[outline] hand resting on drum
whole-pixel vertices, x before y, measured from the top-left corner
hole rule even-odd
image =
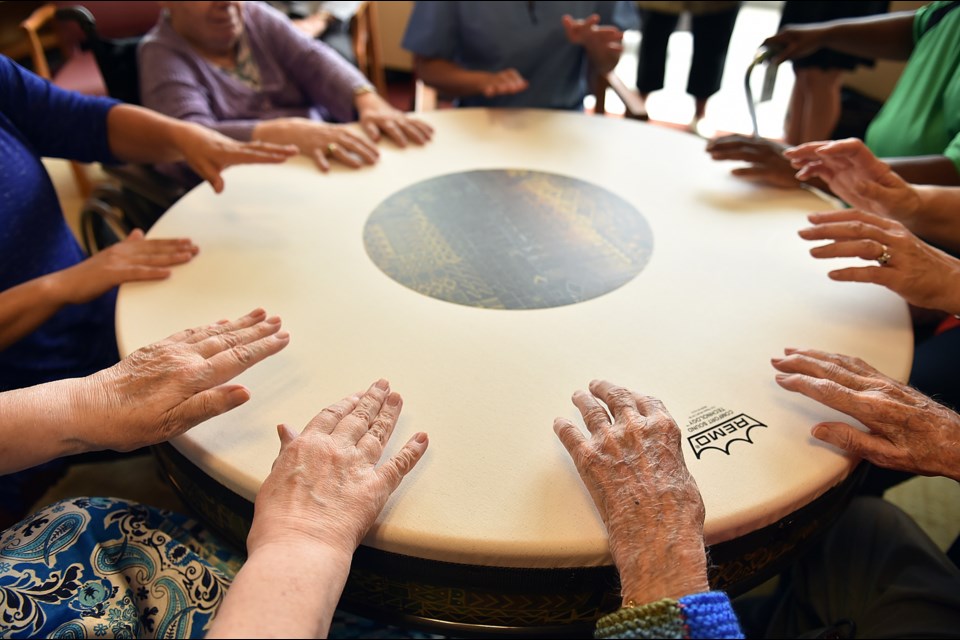
[[[847,267],[829,272],[829,278],[839,281],[876,283],[886,287],[900,295],[909,303],[919,308],[943,311],[953,314],[960,313],[960,260],[924,242],[897,221],[855,210],[814,213],[808,217],[813,226],[800,230],[798,235],[807,240],[830,240],[829,244],[812,248],[810,254],[817,258],[858,258],[881,263],[876,265]]]
[[[889,164],[877,158],[860,139],[850,138],[844,140],[811,142],[787,150],[783,153],[797,171],[796,178],[805,181],[814,180],[823,181],[834,194],[855,208],[899,221],[923,239],[953,251],[960,249],[960,224],[955,213],[960,201],[960,189],[933,185],[912,185],[895,172]]]
[[[699,489],[684,461],[679,428],[660,401],[605,381],[593,380],[588,391],[578,390],[571,397],[591,435],[587,437],[568,418],[556,418],[553,429],[570,455],[606,526],[611,554],[620,575],[623,608],[598,620],[596,637],[620,637],[625,631],[642,630],[648,633],[628,637],[743,637],[726,594],[709,591],[703,531],[705,512]]]
[[[811,350],[785,349],[785,357],[772,359],[773,366],[780,372],[776,377],[778,384],[789,391],[798,392],[841,412],[862,423],[868,429],[864,431],[844,422],[822,422],[813,426],[812,435],[819,439],[882,467],[929,476],[941,475],[960,481],[960,415],[934,401],[916,390],[881,373],[858,358]]]
[[[747,162],[749,166],[732,169],[732,175],[763,184],[781,188],[797,188],[802,184],[797,178],[789,162],[783,155],[785,145],[763,138],[755,138],[738,134],[734,134],[717,138],[708,142],[706,150],[714,160],[730,160]]]
[[[588,391],[578,390],[571,396],[590,433],[589,438],[567,418],[556,418],[554,430],[569,453],[608,530],[611,555],[621,574],[623,600],[643,603],[666,597],[676,597],[708,590],[706,560],[703,539],[704,506],[696,483],[686,467],[682,453],[679,429],[661,402],[605,381],[592,381]],[[668,565],[663,564],[663,558],[672,558]]]
[[[316,415],[299,434],[284,424],[279,425],[280,452],[256,499],[254,518],[247,542],[248,559],[235,580],[208,637],[325,637],[350,569],[352,554],[404,477],[419,461],[429,444],[426,433],[415,433],[398,452],[378,466],[403,406],[400,395],[391,391],[388,382],[380,379],[366,391],[342,399]],[[283,588],[263,588],[276,582],[277,575],[283,576]],[[284,616],[263,616],[263,610],[284,611]]]
[[[289,334],[282,331],[279,317],[268,317],[264,310],[258,309],[234,321],[225,321],[179,332],[161,341],[139,349],[113,366],[86,377],[65,379],[0,394],[0,424],[8,432],[0,449],[0,473],[8,473],[36,465],[61,456],[107,449],[126,451],[165,441],[212,417],[233,409],[250,399],[250,392],[242,385],[226,383],[247,369],[284,348],[289,343]],[[31,437],[25,438],[22,430],[28,424]]]

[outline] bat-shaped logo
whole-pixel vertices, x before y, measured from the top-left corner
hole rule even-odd
[[[731,443],[738,440],[753,444],[749,431],[756,427],[766,428],[768,426],[744,414],[740,414],[735,417],[691,435],[687,438],[697,458],[701,457],[702,452],[708,449],[715,449],[729,455]]]

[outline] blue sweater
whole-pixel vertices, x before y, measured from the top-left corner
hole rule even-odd
[[[20,67],[4,56],[0,56],[0,291],[30,280],[75,265],[86,257],[65,221],[52,183],[41,161],[42,156],[88,161],[117,162],[108,146],[106,117],[115,100],[88,97],[62,90]],[[66,306],[31,334],[0,352],[0,391],[28,386],[56,379],[86,375],[115,363],[118,358],[113,318],[116,290],[86,304]]]

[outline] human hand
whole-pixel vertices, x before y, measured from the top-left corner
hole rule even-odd
[[[916,189],[891,170],[890,166],[876,157],[861,140],[852,138],[842,140],[810,142],[784,151],[784,155],[797,171],[796,178],[805,181],[819,178],[825,182],[833,193],[855,208],[900,220],[906,220],[915,216],[921,206],[920,197]]]
[[[569,15],[563,15],[562,20],[566,36],[569,42],[583,47],[600,74],[605,74],[614,68],[623,51],[623,31],[614,26],[608,25],[599,26],[600,18],[598,14],[593,14],[584,19],[575,19]]]
[[[200,250],[188,239],[145,239],[143,231],[136,228],[123,240],[99,252],[77,264],[52,275],[60,299],[70,304],[80,304],[91,301],[115,287],[126,282],[166,279],[171,272],[169,267],[189,262]]]
[[[589,441],[575,425],[565,418],[556,418],[554,430],[569,453],[607,528],[611,555],[620,573],[623,602],[645,603],[668,597],[676,598],[709,590],[703,537],[704,507],[696,482],[687,469],[682,453],[679,429],[661,402],[604,381],[592,381],[589,393],[577,390],[572,398],[591,434]]]
[[[780,373],[776,375],[777,383],[786,390],[797,392],[860,421],[869,431],[864,432],[844,422],[823,422],[812,426],[812,436],[882,467],[930,476],[941,475],[960,481],[960,416],[912,388],[882,374],[858,358],[811,350],[785,349],[785,358],[772,358],[772,364]]]
[[[400,451],[381,465],[376,466],[393,431],[402,407],[400,394],[392,393],[386,380],[380,380],[363,393],[357,393],[328,407],[314,417],[299,435],[284,423],[278,426],[281,445],[280,452],[256,499],[254,520],[247,540],[248,553],[252,555],[257,548],[273,544],[298,544],[322,545],[350,557],[403,478],[418,462],[428,446],[427,434],[416,433]]]
[[[297,149],[291,145],[279,145],[261,141],[247,142],[240,142],[227,137],[209,128],[193,123],[179,122],[173,132],[173,143],[190,167],[203,179],[209,182],[216,193],[221,193],[224,187],[224,183],[221,173],[227,167],[238,164],[265,163],[281,163],[297,153]]]
[[[824,27],[812,25],[793,25],[785,28],[776,34],[764,40],[761,46],[775,52],[773,58],[774,64],[780,64],[788,60],[793,60],[807,56],[822,48],[827,32]]]
[[[71,394],[75,409],[62,423],[76,426],[77,437],[89,443],[88,450],[110,449],[127,451],[165,441],[183,433],[201,422],[239,406],[250,398],[250,392],[243,385],[226,383],[255,364],[285,348],[289,342],[289,333],[282,331],[279,317],[268,317],[263,309],[258,309],[232,322],[224,321],[179,332],[161,341],[137,350],[112,367],[75,381]]]
[[[763,138],[756,138],[735,134],[717,138],[708,142],[706,149],[714,160],[735,160],[748,162],[751,166],[732,170],[732,174],[745,179],[781,188],[796,188],[800,185],[789,162],[782,154],[784,146]]]
[[[530,84],[514,67],[496,72],[473,72],[479,78],[476,92],[488,98],[504,95],[516,94],[526,90]]]
[[[843,210],[811,214],[808,218],[814,226],[800,230],[798,235],[807,240],[831,240],[830,244],[815,247],[809,252],[816,258],[860,258],[866,260],[876,260],[886,253],[890,258],[882,265],[859,267],[849,267],[829,272],[828,277],[838,281],[875,283],[889,288],[917,307],[960,313],[960,261],[921,240],[897,221],[856,210]]]
[[[376,142],[380,140],[382,134],[386,134],[397,146],[404,147],[411,141],[419,145],[425,144],[432,138],[433,128],[423,121],[410,117],[392,106],[376,93],[370,92],[359,95],[356,99],[356,105],[361,126],[369,138]]]

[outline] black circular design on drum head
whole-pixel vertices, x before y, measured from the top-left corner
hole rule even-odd
[[[603,188],[579,179],[544,172],[521,170],[478,170],[435,177],[412,185],[390,196],[373,211],[364,228],[364,245],[372,261],[393,280],[419,293],[452,303],[490,309],[536,309],[562,306],[589,300],[619,288],[634,278],[647,264],[653,248],[652,231],[643,216],[628,202]]]

